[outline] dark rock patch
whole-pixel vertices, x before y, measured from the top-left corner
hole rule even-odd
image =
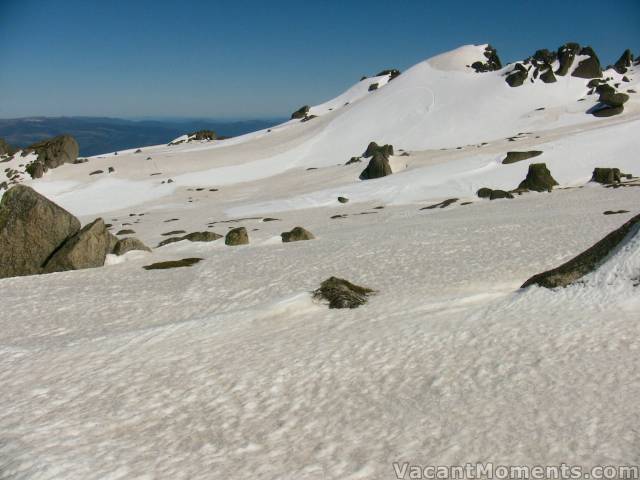
[[[35,143],[24,149],[21,155],[25,156],[30,153],[35,153],[38,157],[38,161],[42,162],[48,169],[56,168],[66,163],[72,163],[78,158],[79,148],[77,141],[72,137],[68,135],[62,135]]]
[[[640,224],[640,215],[637,215],[624,224],[619,228],[610,233],[591,247],[572,259],[558,267],[536,275],[530,278],[523,284],[521,288],[525,288],[531,285],[538,285],[542,287],[549,288],[564,287],[574,283],[585,275],[595,270],[606,257],[617,249],[617,248],[625,239]]]
[[[621,56],[615,63],[613,67],[617,73],[622,74],[626,73],[629,67],[631,67],[633,63],[634,57],[632,53],[629,49],[626,49]]]
[[[580,50],[579,54],[588,56],[589,57],[580,61],[572,74],[573,77],[586,78],[590,79],[593,78],[598,78],[602,77],[602,69],[598,58],[595,52],[591,47],[587,46]]]
[[[602,184],[609,184],[620,183],[621,179],[621,174],[620,169],[616,168],[608,168],[596,167],[592,173],[592,177],[590,181]]]
[[[575,57],[580,50],[580,45],[573,42],[569,42],[560,47],[557,52],[557,57],[559,62],[559,66],[557,70],[555,74],[563,76],[567,74],[574,61]]]
[[[549,66],[542,74],[541,72],[540,78],[543,82],[548,84],[551,83],[555,83],[557,80],[552,68]]]
[[[528,75],[528,71],[521,63],[516,63],[513,70],[506,76],[505,80],[510,87],[517,87],[522,85],[526,79]]]
[[[361,172],[360,177],[361,180],[368,180],[378,178],[393,174],[390,166],[388,157],[380,152],[376,152],[371,159],[368,164],[366,168]]]
[[[502,160],[502,164],[510,164],[525,160],[536,157],[542,154],[542,151],[538,151],[532,150],[534,151],[508,151],[506,157]]]
[[[172,230],[174,231],[167,232],[160,234],[163,236],[177,235],[179,234],[186,233],[186,231],[184,230]]]
[[[104,171],[102,170],[96,170],[91,172],[90,171],[89,175],[95,175],[104,173]]]
[[[367,148],[362,156],[366,158],[372,157],[377,152],[381,153],[387,157],[394,156],[394,149],[392,145],[388,144],[383,145],[379,146],[376,142],[370,142]],[[357,158],[356,156],[352,158]]]
[[[349,202],[349,199],[345,197],[340,196],[336,199],[341,203],[344,204]]]
[[[187,258],[179,260],[159,262],[144,266],[142,267],[146,270],[150,270],[167,269],[185,267],[190,267],[199,262],[203,260],[202,258],[192,257],[194,258]]]
[[[368,90],[369,91],[373,91],[378,89],[379,84],[377,83],[373,83],[369,85]]]
[[[362,161],[360,157],[351,157],[351,159],[344,164],[346,165],[350,165],[355,163],[359,163]]]
[[[605,106],[600,107],[592,109],[589,111],[593,116],[603,118],[609,117],[621,114],[624,110],[624,106],[615,107]]]
[[[427,210],[439,208],[445,208],[450,205],[458,201],[458,199],[456,198],[452,198],[443,201],[439,203],[424,207],[419,210]]]
[[[610,210],[608,210],[602,213],[605,215],[611,215],[628,213],[630,212],[627,210],[618,210],[614,211]]]
[[[266,217],[262,219],[262,222],[269,222],[276,221],[280,221],[280,219],[276,218]]]
[[[395,69],[386,69],[382,71],[375,75],[376,77],[379,76],[388,75],[390,76],[389,81],[390,81],[394,79],[402,73],[399,70]],[[366,79],[366,77],[364,77],[360,80],[362,80]]]
[[[356,285],[346,280],[335,277],[331,277],[322,282],[319,288],[312,293],[315,300],[328,301],[330,309],[350,308],[356,308],[366,303],[369,296],[375,292],[371,289]]]
[[[496,49],[489,45],[485,48],[484,55],[487,60],[485,62],[477,61],[472,63],[471,66],[477,73],[481,73],[485,72],[498,70],[502,68],[502,65],[497,53]]]
[[[116,235],[126,235],[133,234],[137,233],[133,230],[131,229],[122,229],[117,232]]]
[[[290,231],[281,233],[282,242],[285,243],[299,241],[307,240],[311,240],[315,238],[313,234],[305,229],[301,227],[297,226]]]

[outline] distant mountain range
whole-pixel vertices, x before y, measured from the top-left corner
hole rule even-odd
[[[81,156],[89,156],[142,146],[164,144],[183,134],[204,129],[214,130],[219,136],[236,136],[262,129],[281,123],[285,119],[264,119],[232,121],[205,119],[153,120],[134,121],[116,118],[98,117],[31,117],[12,119],[0,119],[0,137],[15,146],[24,147],[46,138],[62,134],[73,135],[79,143]]]

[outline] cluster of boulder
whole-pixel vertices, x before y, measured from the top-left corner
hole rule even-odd
[[[612,185],[617,184],[621,182],[623,178],[629,179],[633,178],[632,174],[622,173],[619,168],[600,167],[596,167],[592,174],[591,182],[599,183],[606,185]]]
[[[545,163],[535,163],[529,165],[526,177],[519,185],[516,189],[509,191],[491,189],[486,187],[480,188],[477,192],[477,196],[481,198],[487,198],[491,200],[506,198],[510,199],[514,198],[513,193],[521,194],[529,191],[544,192],[550,192],[558,183],[552,176]]]
[[[608,117],[622,113],[624,109],[624,105],[629,99],[629,95],[617,91],[617,89],[603,80],[597,79],[593,79],[588,85],[591,89],[588,93],[589,95],[596,93],[600,96],[598,97],[599,104],[592,108],[589,112],[597,117]]]
[[[349,308],[351,309],[356,308],[366,303],[369,296],[375,293],[372,289],[356,285],[344,279],[335,277],[331,277],[321,283],[320,287],[313,292],[314,299],[328,302],[329,308],[334,309]]]
[[[475,72],[480,73],[499,70],[503,67],[497,53],[496,49],[491,46],[492,45],[487,45],[483,53],[486,59],[486,62],[477,61],[471,64],[471,68],[475,69]]]
[[[532,83],[538,78],[545,83],[553,83],[557,81],[556,75],[563,76],[567,75],[575,60],[576,56],[584,56],[588,57],[581,60],[572,72],[570,76],[581,78],[590,79],[602,77],[602,68],[598,57],[593,49],[589,46],[581,47],[578,43],[570,42],[560,47],[556,52],[545,49],[537,50],[534,54],[523,61],[515,63],[512,69],[506,75],[505,80],[510,87],[519,87],[529,78]],[[553,64],[557,61],[558,65],[554,72]]]
[[[167,146],[173,146],[194,141],[206,141],[221,140],[229,137],[218,136],[215,131],[205,129],[196,131],[187,134],[187,138],[182,137],[181,139],[170,142]],[[143,151],[139,149],[133,153],[140,153]],[[115,154],[117,155],[117,151]]]
[[[70,213],[27,186],[15,185],[4,194],[0,202],[0,278],[38,274],[98,267],[103,265],[107,254],[114,253],[122,254],[133,249],[147,249],[141,242],[134,239],[119,239],[109,232],[103,220],[99,218],[81,228],[80,221]]]
[[[394,155],[394,151],[393,146],[389,144],[383,145],[379,145],[375,142],[370,142],[362,156],[364,158],[370,158],[368,165],[361,173],[359,178],[362,180],[368,180],[382,177],[393,174],[391,168],[389,161],[389,157]],[[353,163],[355,156],[346,164]]]

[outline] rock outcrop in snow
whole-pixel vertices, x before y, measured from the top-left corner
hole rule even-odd
[[[572,259],[556,268],[533,276],[524,283],[521,288],[525,288],[532,285],[536,285],[548,288],[564,287],[574,283],[589,273],[595,270],[622,245],[630,239],[630,237],[639,235],[640,227],[640,215],[637,215],[617,229],[610,233],[591,247]],[[637,273],[640,279],[640,271]]]

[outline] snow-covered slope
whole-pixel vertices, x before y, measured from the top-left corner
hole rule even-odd
[[[274,479],[395,479],[392,463],[457,465],[472,462],[518,465],[639,465],[638,406],[640,391],[639,242],[637,233],[581,284],[558,290],[519,287],[526,278],[567,261],[639,212],[640,186],[636,179],[614,189],[588,182],[594,167],[619,167],[624,173],[640,174],[640,99],[632,91],[621,115],[599,119],[586,112],[597,103],[584,79],[561,75],[555,84],[530,83],[511,89],[504,79],[513,66],[479,74],[467,65],[483,58],[484,46],[465,46],[418,64],[390,81],[387,75],[363,80],[333,100],[310,108],[311,120],[296,120],[236,138],[147,147],[89,158],[88,162],[49,170],[41,180],[23,180],[86,221],[102,215],[114,233],[127,228],[152,248],[175,231],[226,231],[244,225],[250,236],[249,246],[182,241],[109,259],[104,268],[0,280],[0,478],[22,479],[239,478]],[[354,310],[329,310],[309,294],[331,275],[377,290],[366,305]],[[527,193],[510,200],[480,200],[475,193],[479,187],[514,189],[536,162],[544,162],[560,185],[550,193]],[[352,156],[360,156],[370,141],[393,144],[392,175],[363,182],[358,178],[367,161],[344,165]],[[640,89],[637,65],[625,73],[629,83],[611,69],[604,73],[624,91]],[[193,267],[148,271],[141,266],[189,257],[204,259]],[[313,232],[315,240],[283,244],[279,234],[299,225]],[[510,151],[541,150],[536,158],[506,165],[501,160]],[[458,198],[444,208],[423,209],[447,198]],[[4,165],[16,170],[24,160],[17,157]]]

